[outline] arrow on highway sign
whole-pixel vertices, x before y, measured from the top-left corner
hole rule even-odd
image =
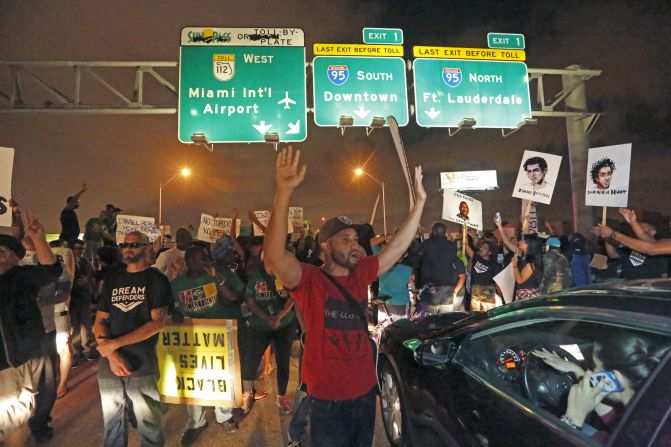
[[[261,134],[263,134],[267,133],[270,128],[272,128],[272,124],[266,124],[266,122],[262,120],[258,125],[253,123],[253,127],[257,129]]]
[[[370,113],[370,111],[363,108],[363,105],[361,105],[358,110],[355,110],[354,113],[363,119],[364,118]]]
[[[441,113],[440,111],[436,111],[433,107],[429,110],[424,112],[433,120]]]
[[[300,120],[298,120],[294,123],[288,123],[289,129],[286,133],[289,134],[298,134],[300,131]]]

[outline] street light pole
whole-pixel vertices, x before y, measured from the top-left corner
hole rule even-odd
[[[383,181],[378,179],[367,172],[360,168],[356,170],[357,175],[364,174],[370,179],[381,187],[382,192],[383,218],[383,230],[385,235],[387,235],[386,212],[385,188]]]
[[[172,176],[165,182],[159,184],[159,224],[163,224],[162,215],[162,189],[179,175],[181,175],[184,177],[188,177],[190,174],[190,170],[187,168],[183,168],[182,170],[176,173]]]

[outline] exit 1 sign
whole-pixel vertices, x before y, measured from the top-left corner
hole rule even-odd
[[[508,49],[517,49],[521,50],[525,49],[525,40],[524,35],[520,34],[502,33],[487,33],[488,46],[489,48]]]
[[[403,32],[401,29],[391,28],[363,28],[363,42],[366,44],[376,44],[399,45],[403,45]]]

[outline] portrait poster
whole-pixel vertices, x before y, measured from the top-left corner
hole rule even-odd
[[[161,230],[156,226],[154,217],[135,216],[127,215],[117,215],[116,220],[117,224],[116,237],[116,244],[124,242],[125,235],[133,231],[139,231],[145,234],[149,237],[150,242],[154,242],[157,238],[161,236]]]
[[[632,143],[594,148],[589,149],[588,154],[586,184],[586,194],[585,203],[589,206],[622,207],[627,207],[630,171]]]
[[[202,241],[213,243],[223,235],[225,234],[230,236],[232,227],[232,219],[230,218],[215,217],[207,214],[202,213],[201,215],[197,238]],[[239,231],[241,220],[237,218],[236,225],[236,233],[235,237],[239,236]]]
[[[443,204],[442,219],[469,227],[478,230],[483,230],[482,205],[480,201],[456,191],[450,190],[443,190]]]
[[[11,226],[12,218],[12,214],[9,202],[12,196],[11,189],[12,181],[14,150],[15,149],[0,147],[0,226],[9,227]]]
[[[545,204],[550,204],[561,164],[562,157],[557,155],[527,150],[525,151],[521,161],[519,170],[512,196],[517,198],[529,200]]]

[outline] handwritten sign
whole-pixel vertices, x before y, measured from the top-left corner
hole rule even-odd
[[[443,205],[442,218],[455,223],[479,230],[483,230],[482,211],[482,206],[481,202],[473,198],[452,190],[444,190],[443,195]]]
[[[258,211],[253,211],[256,217],[261,224],[265,227],[267,227],[271,214],[269,210],[262,210]],[[253,226],[253,232],[254,236],[264,236],[265,234],[263,230],[254,221]],[[289,214],[288,221],[288,233],[293,233],[293,228],[291,214]],[[290,211],[294,207],[290,207]],[[302,207],[301,210],[302,213]]]
[[[225,234],[227,235],[231,235],[232,223],[232,219],[228,218],[214,217],[203,213],[201,215],[197,238],[202,241],[214,243],[218,239]],[[236,233],[234,237],[239,236],[239,231],[241,220],[237,218],[236,223]]]
[[[303,220],[304,215],[302,207],[289,207],[289,219],[291,223],[290,229],[291,229],[293,233],[299,233],[301,234],[305,232],[305,229],[304,225]]]
[[[160,369],[160,376],[158,387],[162,401],[170,403],[215,406],[239,406],[242,402],[241,373],[237,342],[237,322],[233,320],[207,319],[187,319],[182,323],[166,323],[159,335],[157,350]]]
[[[10,227],[12,220],[12,213],[8,203],[12,195],[11,191],[13,167],[14,149],[8,148],[0,147],[0,226]]]
[[[629,184],[632,144],[627,144],[594,148],[590,148],[588,152],[586,188],[586,206],[627,207]]]
[[[513,192],[512,196],[546,204],[550,204],[557,177],[561,163],[562,156],[533,151],[525,150],[520,166],[520,168]]]
[[[127,215],[117,215],[116,222],[117,222],[116,239],[116,243],[122,243],[126,235],[127,234],[133,231],[139,231],[145,234],[149,237],[150,242],[152,242],[156,239],[161,236],[161,230],[156,226],[154,217],[133,216]]]

